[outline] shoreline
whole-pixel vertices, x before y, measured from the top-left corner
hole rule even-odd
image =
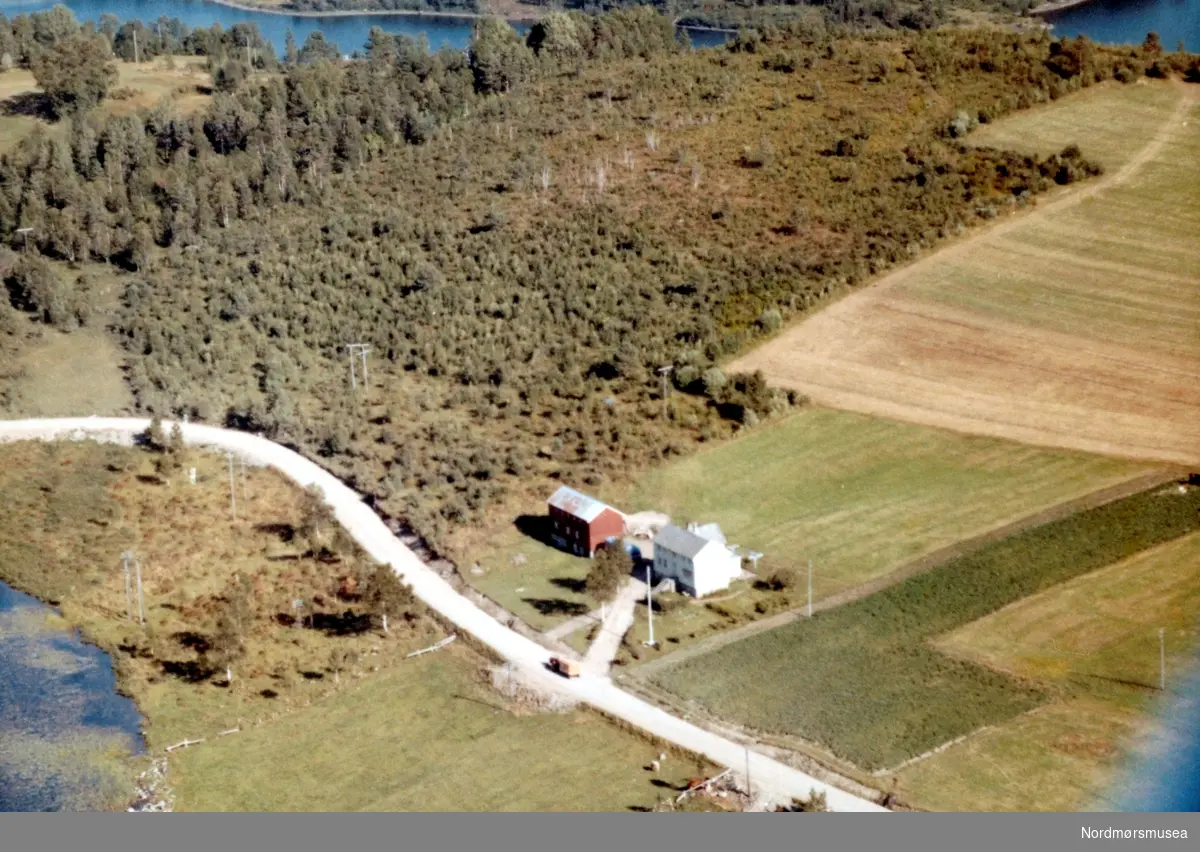
[[[241,11],[268,14],[286,17],[309,18],[344,18],[378,16],[383,17],[413,17],[438,18],[454,20],[476,20],[492,17],[501,17],[511,24],[533,24],[540,20],[541,16],[532,12],[526,15],[504,16],[473,12],[424,10],[355,10],[303,11],[228,0],[199,0]],[[736,34],[738,29],[680,24],[677,19],[673,23],[677,28],[690,31],[713,32]]]
[[[378,16],[383,17],[420,17],[462,20],[475,20],[493,16],[475,12],[420,10],[355,10],[303,11],[241,3],[234,0],[200,0],[240,11],[298,18],[344,18]],[[504,18],[511,23],[533,23],[540,19],[536,16]]]
[[[1052,14],[1087,5],[1093,2],[1093,0],[1059,0],[1059,2],[1047,2],[1029,11],[1027,15],[1039,17]]]

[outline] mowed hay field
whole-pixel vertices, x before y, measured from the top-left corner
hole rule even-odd
[[[941,638],[936,645],[945,652],[1017,675],[1059,684],[1067,697],[1029,717],[1009,722],[911,766],[899,775],[905,797],[926,808],[969,810],[1068,810],[1110,807],[1109,786],[1135,734],[1146,726],[1145,710],[1154,708],[1159,699],[1159,628],[1163,628],[1169,680],[1197,646],[1196,612],[1200,612],[1200,534],[1193,533],[1023,600]]]
[[[807,319],[731,365],[731,369],[761,369],[772,382],[802,390],[815,400],[838,407],[1031,443],[1192,465],[1200,461],[1200,239],[1200,87],[1150,81],[1130,87],[1103,87],[998,122],[980,135],[979,142],[1050,151],[1074,142],[1106,165],[1105,176],[1064,190],[1032,212],[1016,215],[906,267]]]
[[[653,673],[651,683],[722,718],[776,736],[797,738],[866,770],[885,771],[983,727],[1007,721],[1046,702],[1056,694],[1055,684],[1041,677],[1016,675],[943,652],[933,643],[939,637],[1034,594],[1200,529],[1200,488],[1170,486],[1139,494],[1025,531],[984,546],[866,598],[739,641]]]
[[[622,509],[664,511],[676,519],[719,523],[731,542],[764,553],[767,561],[799,568],[814,560],[814,595],[817,599],[877,577],[936,550],[1146,472],[1149,466],[1076,453],[1049,451],[845,412],[813,407],[740,438],[646,473]]]
[[[799,568],[814,559],[814,596],[819,599],[879,577],[939,549],[1154,470],[1151,465],[1076,453],[1042,449],[812,406],[778,422],[765,424],[741,437],[644,473],[634,486],[600,486],[594,493],[626,512],[661,511],[678,521],[718,522],[732,543],[766,554],[760,567],[787,566]],[[543,630],[595,607],[582,588],[591,561],[541,543],[511,524],[478,550],[465,574],[474,587],[533,626]],[[530,518],[545,514],[544,502],[522,506]]]
[[[659,774],[645,769],[662,749],[612,725],[595,713],[581,709],[563,713],[519,714],[472,676],[480,664],[460,655],[441,653],[411,660],[402,667],[277,722],[188,750],[173,759],[172,778],[185,809],[196,811],[627,811],[653,808],[662,796],[675,796],[688,778],[711,771],[691,758],[670,754]]]

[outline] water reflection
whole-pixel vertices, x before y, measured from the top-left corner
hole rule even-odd
[[[140,718],[132,701],[115,693],[116,683],[110,660],[104,652],[83,642],[49,607],[0,583],[0,811],[44,811],[97,810],[122,805],[132,792],[128,758],[145,750],[140,733]]]

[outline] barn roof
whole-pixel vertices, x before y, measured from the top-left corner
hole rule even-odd
[[[668,524],[657,534],[654,540],[655,549],[661,548],[685,557],[691,560],[712,542],[707,539],[672,524]]]
[[[546,502],[551,506],[589,523],[594,520],[606,509],[611,508],[607,504],[574,490],[564,485],[559,488]]]

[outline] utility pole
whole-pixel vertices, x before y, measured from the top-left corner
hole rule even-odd
[[[812,560],[809,558],[809,618],[812,618]]]
[[[26,253],[28,250],[28,235],[33,229],[30,227],[26,227],[17,229],[17,232],[23,236],[23,249]]]
[[[138,45],[136,24],[134,24],[132,28],[133,38],[133,42],[135,54],[135,64],[140,63]]]
[[[229,479],[231,499],[231,508],[232,518],[236,521],[237,517],[236,510],[236,493],[234,481],[233,456],[232,452],[227,452],[228,467],[229,473]]]
[[[144,626],[145,622],[143,592],[142,577],[140,559],[135,560],[137,589],[139,612],[139,623]]]
[[[647,561],[646,568],[647,601],[649,637],[647,645],[651,647],[655,646],[653,630],[652,584],[651,582],[652,578],[651,564]]]
[[[665,420],[668,415],[668,385],[667,380],[668,376],[673,370],[673,365],[665,365],[657,369],[661,379],[661,390],[663,402],[663,414]]]
[[[751,803],[753,802],[750,767],[750,753],[748,747],[745,747],[746,781],[747,779],[747,796]]]
[[[1164,628],[1159,628],[1160,650],[1160,691],[1165,691],[1165,633]]]
[[[125,590],[127,605],[127,618],[132,621],[131,571],[130,568],[130,561],[134,558],[134,554],[130,551],[126,551],[121,554],[123,566],[125,585]]]
[[[367,363],[367,355],[370,349],[370,345],[360,343],[358,344],[347,344],[346,348],[349,355],[352,390],[356,389],[357,385],[354,360],[356,355],[361,359],[363,382],[364,386],[368,386]]]

